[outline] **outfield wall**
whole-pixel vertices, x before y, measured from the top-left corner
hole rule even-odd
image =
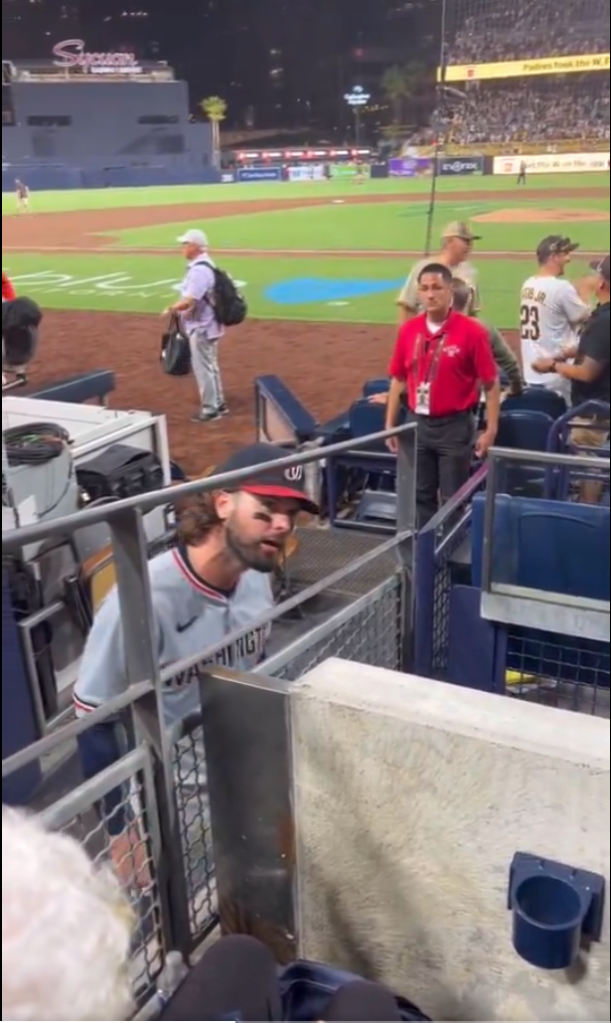
[[[33,191],[44,191],[117,187],[144,187],[189,184],[299,182],[310,181],[314,187],[320,181],[390,178],[427,178],[433,174],[435,163],[431,156],[408,156],[362,165],[347,163],[255,164],[221,172],[209,164],[173,161],[160,157],[125,165],[119,157],[98,160],[98,166],[77,166],[50,160],[43,162],[32,159],[10,159],[11,149],[5,149],[3,127],[3,148],[2,189],[3,193],[13,191],[15,178],[22,178]],[[437,166],[438,176],[457,178],[492,176],[518,176],[521,163],[525,161],[528,175],[567,173],[578,175],[595,173],[608,174],[610,169],[610,153],[550,154],[534,157],[519,153],[509,157],[475,155],[466,157],[440,157]],[[185,132],[202,130],[203,125],[185,125]],[[14,134],[12,141],[19,137],[20,127],[6,130]]]
[[[40,82],[15,82],[10,85],[10,100],[15,124],[2,124],[2,163],[37,168],[64,166],[79,168],[84,171],[99,171],[109,168],[142,168],[163,166],[178,172],[196,172],[211,168],[213,148],[210,125],[190,123],[187,85],[183,82],[108,82],[82,83],[69,81],[49,84]]]

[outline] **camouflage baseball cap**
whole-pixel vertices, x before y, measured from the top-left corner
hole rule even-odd
[[[601,276],[605,282],[610,283],[611,281],[611,258],[609,255],[600,260],[595,260],[590,263],[590,268]]]
[[[474,234],[467,222],[456,221],[450,223],[444,228],[441,236],[444,240],[453,238],[457,238],[467,242],[473,242],[481,240],[481,236]]]
[[[579,248],[579,243],[574,242],[568,237],[557,235],[552,235],[545,238],[537,245],[536,254],[538,260],[541,264],[545,262],[555,255],[564,254],[570,254]]]

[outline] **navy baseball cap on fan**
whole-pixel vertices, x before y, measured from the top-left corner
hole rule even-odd
[[[304,465],[294,465],[283,468],[271,467],[237,483],[235,489],[250,493],[256,496],[296,500],[304,511],[316,516],[319,512],[319,507],[309,496],[306,489],[306,475]],[[291,452],[277,445],[259,442],[240,449],[215,469],[215,476],[249,468],[255,469],[288,457]]]
[[[565,254],[569,254],[575,251],[579,248],[579,243],[573,242],[570,238],[558,235],[552,235],[545,238],[537,245],[536,255],[539,262],[544,263],[554,255]]]
[[[611,258],[609,255],[600,260],[595,260],[590,263],[590,268],[595,272],[599,274],[607,284],[611,283]]]

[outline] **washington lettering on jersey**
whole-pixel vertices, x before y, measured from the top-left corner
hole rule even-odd
[[[164,688],[175,691],[181,690],[194,684],[198,684],[205,676],[206,672],[215,667],[235,668],[240,670],[245,663],[255,661],[255,665],[261,663],[265,656],[265,650],[271,628],[267,626],[252,630],[239,638],[232,644],[219,651],[211,657],[203,659],[185,670],[177,673],[164,682]]]
[[[230,594],[215,589],[194,573],[185,550],[176,549],[159,554],[149,563],[156,647],[159,664],[165,667],[191,660],[194,666],[179,674],[164,687],[164,707],[166,724],[170,726],[199,708],[199,687],[195,684],[210,665],[220,665],[246,672],[254,669],[263,659],[271,626],[251,628],[255,622],[265,618],[274,605],[270,576],[250,570],[244,573]],[[125,691],[128,685],[123,634],[117,588],[115,586],[99,609],[85,647],[74,698],[77,714],[85,714]],[[240,638],[228,648],[222,645],[226,636],[240,633]],[[205,651],[216,647],[221,651],[211,658],[205,658]]]

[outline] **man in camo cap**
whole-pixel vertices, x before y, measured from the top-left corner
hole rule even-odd
[[[478,286],[476,268],[468,261],[475,243],[481,238],[473,232],[467,223],[456,221],[447,225],[442,232],[442,248],[440,254],[419,261],[413,268],[397,299],[400,312],[400,323],[405,322],[421,312],[418,290],[418,279],[422,269],[432,262],[446,264],[454,276],[472,286],[473,300],[467,315],[475,315],[481,310],[481,298]]]

